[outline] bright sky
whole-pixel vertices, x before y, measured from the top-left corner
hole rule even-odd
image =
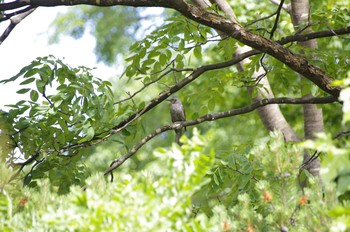
[[[73,67],[82,65],[88,67],[96,67],[96,70],[92,73],[96,76],[103,79],[107,79],[116,74],[117,72],[116,68],[110,68],[102,64],[97,64],[93,50],[95,45],[95,41],[93,37],[89,35],[85,35],[80,40],[75,40],[69,37],[63,37],[59,44],[48,45],[48,28],[58,12],[64,12],[66,7],[55,7],[53,8],[39,8],[16,26],[9,36],[0,46],[0,80],[9,78],[17,74],[21,68],[29,64],[35,59],[40,56],[54,55],[56,58],[64,59],[66,63]],[[19,86],[7,84],[6,85],[0,84],[0,109],[4,109],[4,105],[16,103],[18,100],[16,92],[19,88]],[[6,22],[0,25],[1,35],[7,26]]]

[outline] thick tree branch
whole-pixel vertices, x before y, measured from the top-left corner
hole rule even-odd
[[[284,47],[277,43],[261,36],[251,33],[244,28],[218,15],[205,11],[193,6],[183,3],[181,6],[177,6],[176,9],[188,18],[192,19],[198,22],[218,30],[222,31],[228,35],[229,35],[241,42],[251,47],[268,54],[284,63],[292,69],[305,77],[311,81],[324,91],[336,97],[339,96],[340,88],[331,85],[333,79],[329,76],[321,69],[309,63],[307,59],[299,55],[292,53],[288,48]]]
[[[174,0],[170,1],[166,0],[102,0],[98,1],[94,0],[19,0],[11,2],[0,4],[0,11],[14,10],[29,5],[37,7],[39,6],[48,7],[65,6],[84,5],[101,6],[105,7],[114,6],[120,5],[121,6],[146,7],[161,7],[172,8],[171,6],[173,1],[180,1],[178,0]]]
[[[124,5],[138,7],[138,6],[149,7],[160,7],[171,8],[178,11],[186,17],[204,25],[223,32],[228,35],[249,46],[270,55],[284,63],[292,69],[305,77],[311,81],[324,91],[336,97],[339,96],[340,91],[340,87],[335,87],[331,85],[333,79],[321,69],[309,63],[307,59],[299,55],[294,54],[287,48],[277,43],[247,30],[243,27],[236,23],[232,22],[224,17],[207,11],[193,5],[187,4],[185,1],[179,0],[103,0],[98,1],[92,0],[19,0],[14,2],[0,4],[0,11],[14,9],[28,5],[35,7],[40,6],[52,7],[53,6],[68,5],[66,6],[85,4],[85,5],[106,6]]]
[[[104,171],[104,175],[107,175],[120,166],[128,159],[134,155],[139,149],[149,141],[158,135],[166,131],[171,130],[197,125],[202,123],[206,121],[212,121],[237,115],[244,114],[251,112],[261,107],[272,104],[323,104],[332,103],[338,101],[336,97],[330,96],[331,97],[315,98],[304,97],[302,98],[290,98],[284,97],[278,98],[264,99],[260,101],[255,102],[245,107],[237,109],[233,109],[228,111],[209,114],[205,115],[194,120],[187,121],[181,122],[177,122],[171,125],[164,126],[155,130],[151,133],[145,137],[137,144],[132,148],[130,152],[113,161],[108,169]]]

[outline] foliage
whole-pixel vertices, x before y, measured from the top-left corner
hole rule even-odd
[[[69,35],[74,38],[77,39],[81,38],[87,30],[93,35],[96,40],[95,52],[98,60],[111,65],[116,62],[118,53],[126,53],[133,40],[129,38],[136,38],[141,36],[150,29],[144,25],[151,24],[150,21],[157,19],[159,15],[151,12],[146,13],[136,8],[130,7],[110,7],[95,9],[97,8],[86,6],[80,6],[68,10],[64,13],[59,15],[52,24],[53,30],[51,30],[51,35],[50,42],[58,42],[62,35]]]
[[[88,27],[96,38],[97,44],[96,51],[100,60],[111,64],[116,61],[119,52],[126,52],[124,79],[111,83],[91,76],[89,67],[73,68],[52,56],[39,58],[24,68],[15,76],[0,83],[19,81],[20,88],[17,92],[24,99],[9,106],[9,111],[0,113],[0,223],[0,230],[9,231],[36,230],[81,231],[285,231],[343,231],[350,228],[349,216],[350,182],[349,146],[346,133],[333,140],[331,135],[340,130],[347,130],[350,119],[348,56],[349,46],[342,37],[319,39],[319,50],[309,50],[292,43],[287,46],[295,53],[302,53],[311,63],[323,68],[331,75],[338,78],[335,84],[344,87],[341,94],[343,113],[339,105],[324,107],[327,133],[319,134],[316,141],[306,141],[299,144],[285,143],[283,135],[275,131],[268,135],[255,113],[198,125],[199,130],[189,128],[182,139],[184,146],[169,145],[173,139],[173,132],[164,133],[145,145],[137,154],[114,173],[114,183],[108,183],[100,172],[108,167],[110,162],[128,152],[152,130],[170,122],[168,105],[160,104],[116,134],[112,131],[127,118],[140,115],[140,111],[160,94],[169,90],[203,66],[228,61],[241,44],[210,28],[190,20],[176,13],[168,13],[166,21],[135,43],[131,40],[144,32],[142,12],[133,8],[103,8],[81,7],[60,16],[56,22],[54,41],[63,32],[79,39]],[[250,77],[262,63],[267,72],[276,96],[299,96],[309,92],[318,96],[325,95],[310,82],[299,77],[284,64],[266,55],[252,56],[244,71],[237,74],[237,68],[231,66],[206,72],[177,93],[185,105],[188,119],[195,119],[207,113],[220,112],[248,105],[252,101],[245,88],[256,84]],[[271,16],[277,10],[267,1],[229,1],[234,9],[241,9],[236,16],[251,31],[268,37],[276,18]],[[342,8],[346,1],[333,5],[331,1],[313,5],[312,26],[314,31],[347,26],[349,11]],[[298,181],[304,149],[321,154],[323,183],[305,171],[309,183],[308,188],[300,190]],[[293,105],[282,108],[289,122],[302,134],[303,122],[301,108]],[[293,33],[293,27],[289,15],[283,12],[273,38],[277,40]],[[262,12],[266,18],[260,20]],[[20,186],[24,178],[24,188]],[[214,5],[210,10],[217,11]]]
[[[108,183],[99,175],[94,175],[87,180],[85,192],[79,186],[72,187],[69,194],[59,196],[49,182],[44,180],[39,181],[37,187],[31,189],[25,188],[15,195],[9,191],[9,185],[4,185],[1,194],[1,229],[5,231],[15,231],[27,229],[37,230],[84,231],[88,230],[97,231],[133,230],[142,231],[204,231],[242,231],[250,228],[256,231],[279,231],[283,228],[287,228],[291,231],[310,231],[340,228],[345,218],[347,203],[343,207],[336,203],[333,185],[328,185],[323,195],[317,180],[310,177],[311,186],[302,193],[297,182],[298,168],[302,158],[302,149],[294,145],[285,143],[281,135],[274,133],[263,144],[236,156],[237,148],[232,149],[233,154],[223,159],[214,158],[220,155],[212,151],[206,154],[205,138],[195,131],[192,140],[182,140],[186,144],[180,148],[174,145],[170,149],[159,148],[154,150],[156,160],[145,167],[142,172],[120,172],[115,175],[116,183]]]
[[[70,194],[65,196],[57,196],[50,187],[49,183],[43,180],[35,190],[24,189],[23,193],[28,200],[24,205],[17,205],[13,202],[2,203],[6,206],[22,207],[20,212],[15,215],[6,216],[6,210],[1,216],[2,230],[14,231],[27,228],[42,230],[110,231],[121,230],[154,231],[180,228],[195,228],[199,224],[190,220],[192,214],[191,197],[203,185],[208,182],[206,175],[214,159],[214,154],[203,154],[204,140],[198,134],[181,150],[175,146],[168,150],[160,148],[155,151],[157,162],[145,168],[143,172],[130,174],[120,173],[116,176],[117,182],[113,184],[108,183],[99,175],[92,176],[87,182],[85,191],[78,187],[73,187]]]
[[[350,154],[348,136],[349,131],[339,134],[334,138],[328,133],[319,133],[317,141],[306,141],[301,145],[308,149],[317,149],[317,151],[321,153],[323,172],[323,178],[326,184],[334,182],[336,183],[336,188],[335,195],[340,200],[340,204],[335,205],[332,209],[329,210],[329,214],[334,222],[333,224],[339,224],[340,228],[350,228],[349,212],[350,202]],[[344,112],[342,123],[344,127],[348,126],[350,118],[349,103],[350,105],[350,72],[347,73],[347,78],[337,82],[334,84],[342,85],[344,88],[341,93],[340,99],[343,101],[343,114]]]
[[[19,85],[23,87],[16,92],[22,95],[28,94],[27,100],[22,100],[12,105],[7,105],[10,109],[5,116],[7,123],[13,126],[6,132],[10,134],[12,141],[20,151],[21,155],[12,157],[10,162],[19,162],[15,159],[31,159],[36,161],[33,167],[38,167],[28,173],[25,179],[25,184],[36,184],[32,180],[45,177],[49,177],[53,182],[62,187],[63,192],[67,191],[70,184],[74,183],[79,184],[84,175],[84,166],[78,162],[87,151],[70,149],[70,143],[80,144],[93,138],[97,134],[102,134],[113,125],[114,119],[113,93],[110,88],[111,83],[92,77],[87,68],[71,68],[61,61],[51,57],[39,58],[24,68],[15,76],[10,79],[0,81],[4,83],[17,80],[20,76],[24,79]]]

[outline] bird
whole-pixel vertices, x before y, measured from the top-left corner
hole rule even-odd
[[[171,119],[173,123],[177,122],[186,121],[186,117],[184,108],[179,98],[175,96],[167,100],[168,101],[170,102],[170,111]],[[175,129],[175,135],[176,133],[175,142],[181,146],[182,145],[180,141],[179,140],[183,133],[183,129],[181,127],[180,129]],[[185,128],[184,128],[185,131],[187,129]]]

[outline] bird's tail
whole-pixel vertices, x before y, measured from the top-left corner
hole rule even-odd
[[[175,130],[176,135],[175,140],[175,141],[180,147],[182,144],[182,142],[181,144],[180,139],[183,133],[183,130],[182,129],[179,129]]]

